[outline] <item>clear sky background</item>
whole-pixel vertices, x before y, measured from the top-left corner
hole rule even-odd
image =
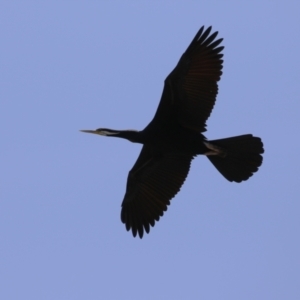
[[[0,135],[1,139],[0,180],[0,299],[40,300],[115,299],[145,300],[152,299],[290,299],[300,299],[300,217],[300,144],[299,140],[300,85],[300,1],[206,1],[166,1],[162,2],[102,1],[0,1]],[[83,134],[78,130],[104,127],[118,129],[143,129],[152,118],[160,99],[164,81],[202,24],[213,27],[224,40],[224,73],[220,82],[216,105],[208,122],[207,138],[213,139],[249,133],[262,137],[265,147],[263,167],[248,181],[240,184],[227,182],[204,156],[195,159],[187,180],[164,216],[144,239],[133,238],[120,221],[120,206],[124,195],[127,176],[142,146],[123,140]]]

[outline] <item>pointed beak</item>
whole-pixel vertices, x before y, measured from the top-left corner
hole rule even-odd
[[[96,130],[79,130],[82,132],[86,133],[99,134]]]

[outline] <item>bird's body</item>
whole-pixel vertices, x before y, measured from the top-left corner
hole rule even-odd
[[[172,199],[180,189],[188,174],[191,162],[194,157],[202,154],[206,155],[223,176],[230,181],[240,182],[246,180],[257,171],[262,162],[263,145],[260,138],[254,137],[250,134],[212,141],[208,141],[202,133],[206,131],[206,121],[212,111],[218,90],[217,84],[222,73],[222,51],[224,47],[217,47],[223,39],[215,40],[217,32],[209,36],[211,27],[206,30],[202,27],[198,32],[175,68],[166,79],[161,101],[153,119],[143,131],[125,130],[116,130],[101,128],[94,130],[82,130],[85,132],[122,138],[143,145],[140,155],[128,175],[126,192],[122,204],[121,219],[127,230],[131,230],[134,236],[138,234],[142,238],[145,230],[149,234],[150,228],[163,214]]]
[[[205,149],[206,149],[203,143],[205,137],[200,133],[192,132],[180,126],[175,126],[171,128],[167,128],[164,130],[154,127],[147,127],[136,135],[137,139],[134,141],[143,144],[152,145],[158,150],[165,152],[170,152],[176,151],[195,155],[200,154],[204,154]]]

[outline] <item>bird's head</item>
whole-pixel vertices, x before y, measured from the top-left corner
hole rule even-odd
[[[96,134],[104,136],[114,136],[118,135],[121,131],[120,130],[116,130],[104,128],[98,128],[100,129],[92,130],[79,130],[82,132]]]
[[[139,143],[140,141],[138,137],[138,134],[139,132],[135,130],[116,130],[105,128],[98,128],[100,129],[92,130],[79,130],[82,132],[95,134],[103,136],[109,136],[123,138],[128,140],[132,142],[136,142]]]

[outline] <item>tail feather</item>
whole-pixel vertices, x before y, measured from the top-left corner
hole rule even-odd
[[[250,177],[257,171],[259,167],[262,163],[263,159],[261,154],[264,153],[263,144],[260,138],[253,136],[250,134],[216,140],[209,141],[209,143],[218,147],[222,149],[224,155],[207,155],[208,158],[218,170],[227,180],[232,181],[239,182],[247,180]]]

